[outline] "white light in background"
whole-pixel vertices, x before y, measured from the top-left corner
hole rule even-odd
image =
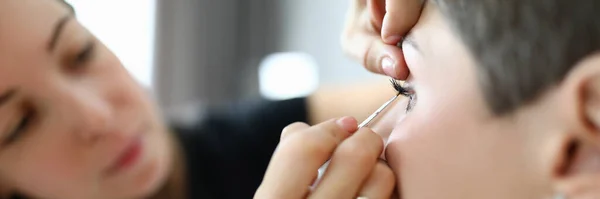
[[[313,57],[305,53],[287,52],[285,53],[277,53],[267,56],[262,62],[259,67],[259,86],[261,94],[268,99],[281,100],[304,96],[308,95],[317,89],[318,85],[318,68],[316,62]]]
[[[155,11],[155,0],[66,0],[75,8],[77,15],[79,21],[85,26],[105,44],[113,51],[132,75],[145,86],[152,87],[154,39]]]

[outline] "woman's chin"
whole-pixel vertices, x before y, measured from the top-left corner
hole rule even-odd
[[[129,171],[122,173],[122,176],[119,176],[118,182],[113,184],[115,189],[120,191],[125,198],[144,198],[156,194],[164,186],[172,172],[172,155],[166,143],[160,141],[165,141],[149,136],[144,147],[146,148],[143,160],[137,165]]]
[[[135,179],[134,185],[135,184],[140,186],[134,188],[134,190],[138,190],[138,192],[133,198],[147,197],[155,194],[160,190],[162,186],[164,186],[168,178],[170,171],[165,164],[155,163],[142,175]]]

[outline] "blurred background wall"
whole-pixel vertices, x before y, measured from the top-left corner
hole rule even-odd
[[[376,77],[368,73],[357,63],[349,59],[342,53],[339,41],[349,0],[145,0],[68,0],[74,5],[82,22],[112,49],[122,60],[132,74],[155,94],[164,110],[187,110],[220,104],[242,99],[265,97],[272,99],[282,99],[305,95],[319,86],[371,80]]]

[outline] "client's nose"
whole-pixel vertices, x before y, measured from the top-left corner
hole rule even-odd
[[[85,140],[89,140],[100,136],[110,125],[112,116],[112,110],[109,104],[101,98],[95,95],[89,94],[81,94],[79,95],[73,95],[69,97],[70,106],[68,110],[69,114],[73,116],[70,117],[71,121],[74,125],[74,131]]]

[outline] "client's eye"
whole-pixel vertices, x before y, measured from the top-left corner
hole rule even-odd
[[[410,112],[416,103],[416,93],[413,88],[410,84],[405,82],[402,84],[398,83],[396,80],[392,79],[389,81],[391,82],[393,87],[398,93],[398,95],[402,95],[407,97],[409,98],[409,102],[406,108],[406,112]]]
[[[417,97],[416,93],[413,92],[412,94],[408,96],[409,98],[409,100],[408,104],[406,108],[406,112],[410,112],[415,105],[416,103],[416,97]]]
[[[12,128],[12,129],[4,140],[2,144],[5,145],[9,145],[13,143],[19,139],[25,133],[26,133],[30,126],[33,119],[34,119],[35,115],[34,111],[30,110],[26,110],[21,119],[17,124],[16,126]]]

